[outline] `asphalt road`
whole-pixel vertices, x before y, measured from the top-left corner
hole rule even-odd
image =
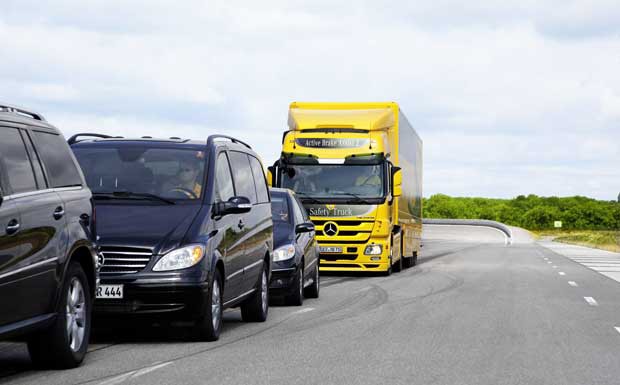
[[[495,230],[466,227],[442,227],[425,228],[425,245],[417,267],[386,277],[360,276],[323,276],[321,299],[306,301],[303,307],[272,306],[267,323],[243,324],[238,311],[227,311],[221,340],[214,343],[192,343],[182,329],[171,331],[157,327],[141,328],[110,335],[98,333],[82,367],[68,371],[37,371],[32,369],[24,345],[0,343],[0,382],[20,384],[231,384],[378,384],[620,384],[620,328],[620,283],[604,275],[529,239],[527,232],[517,232],[514,245],[505,246],[503,235]],[[588,248],[582,254],[587,259]]]

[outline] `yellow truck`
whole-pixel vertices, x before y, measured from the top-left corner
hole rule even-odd
[[[388,275],[403,268],[415,265],[421,244],[422,219],[422,141],[396,103],[392,102],[351,103],[292,102],[289,109],[288,123],[289,129],[283,134],[281,157],[269,169],[269,179],[272,186],[292,189],[301,200],[315,226],[320,253],[320,271],[357,271],[382,272]]]

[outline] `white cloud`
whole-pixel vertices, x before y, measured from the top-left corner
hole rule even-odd
[[[602,171],[620,163],[618,126],[620,122],[620,44],[620,13],[614,1],[544,1],[467,2],[448,0],[422,2],[364,1],[352,3],[286,1],[246,2],[204,1],[93,1],[61,0],[48,3],[26,0],[9,0],[0,16],[0,36],[9,36],[0,47],[0,83],[9,101],[38,109],[67,132],[98,130],[115,134],[179,136],[201,138],[215,131],[236,135],[252,143],[268,164],[278,157],[281,134],[286,128],[287,105],[293,100],[396,100],[425,139],[425,194],[443,192],[458,195],[506,196],[530,192],[589,195],[604,199],[617,196],[617,174]],[[572,182],[578,174],[597,179],[597,184]],[[566,187],[553,181],[556,176]],[[489,168],[502,170],[501,176]]]

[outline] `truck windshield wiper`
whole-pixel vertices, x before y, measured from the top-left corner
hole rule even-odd
[[[349,196],[355,199],[353,199],[347,202],[348,203],[356,203],[371,204],[369,201],[363,198],[358,195],[353,193],[341,192],[334,192],[331,194],[338,196]]]
[[[146,193],[140,193],[128,191],[116,191],[112,192],[99,192],[93,193],[93,197],[96,199],[138,199],[159,201],[167,204],[174,205],[175,203],[174,201],[164,198],[154,194]]]
[[[311,202],[314,203],[320,204],[323,203],[319,200],[310,196],[303,192],[295,192],[296,194],[300,196],[302,200],[306,200]]]

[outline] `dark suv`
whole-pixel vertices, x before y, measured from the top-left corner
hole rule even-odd
[[[47,123],[41,115],[19,108],[0,104],[0,339],[13,338],[26,340],[33,363],[44,366],[62,368],[79,366],[86,353],[90,330],[92,301],[97,283],[96,267],[97,262],[93,231],[94,223],[91,195],[73,155],[59,131]]]
[[[219,135],[210,136],[207,140],[155,139],[148,137],[129,139],[94,134],[79,134],[68,140],[81,166],[94,197],[98,215],[97,230],[104,261],[101,268],[101,283],[95,303],[96,321],[105,324],[124,315],[148,321],[191,321],[199,339],[216,340],[220,335],[223,308],[240,306],[243,319],[249,321],[265,321],[268,310],[268,285],[270,277],[273,234],[269,193],[261,162],[250,146],[236,139]]]

